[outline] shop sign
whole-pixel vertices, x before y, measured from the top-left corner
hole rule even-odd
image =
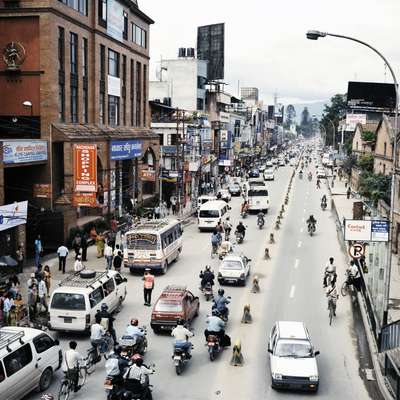
[[[28,201],[24,201],[22,202],[16,202],[11,204],[0,206],[0,231],[16,227],[17,226],[25,224],[27,221],[27,217]]]
[[[33,187],[33,197],[36,198],[43,198],[50,199],[51,197],[51,185],[49,184],[34,184]]]
[[[229,124],[230,122],[230,114],[225,112],[220,112],[220,118],[219,120],[220,122]]]
[[[74,207],[84,206],[87,207],[98,207],[96,193],[86,193],[80,192],[82,193],[74,193],[73,196],[73,203]]]
[[[153,170],[141,170],[141,172],[140,177],[142,181],[153,182],[155,182],[156,178],[155,175],[155,171]]]
[[[97,146],[94,144],[75,144],[73,148],[74,150],[74,187],[76,192],[97,192]]]
[[[366,123],[366,114],[346,114],[346,131],[354,131],[355,129],[357,124],[360,124],[365,125]]]
[[[172,155],[176,155],[177,151],[177,147],[175,146],[161,146],[162,154],[163,156]]]
[[[37,140],[4,140],[3,143],[3,160],[4,164],[18,164],[23,163],[42,162],[47,161],[48,157],[48,148],[47,141]]]
[[[142,142],[139,140],[128,140],[124,141],[120,140],[118,141],[112,141],[111,144],[110,154],[111,160],[117,161],[120,160],[127,160],[142,156],[141,155],[142,151]]]
[[[345,220],[345,241],[358,241],[387,242],[389,239],[389,222],[385,220]]]
[[[200,164],[200,162],[198,161],[190,161],[189,164],[189,171],[192,172],[197,172],[199,168]]]

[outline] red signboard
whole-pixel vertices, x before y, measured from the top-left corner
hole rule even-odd
[[[94,144],[74,144],[74,185],[75,191],[80,192],[97,192],[97,146]]]
[[[49,184],[34,184],[33,187],[33,197],[36,198],[43,198],[50,199],[51,197],[51,185]]]
[[[144,181],[155,182],[156,178],[155,175],[155,171],[149,170],[141,170],[141,180]]]
[[[96,193],[74,193],[73,198],[73,205],[76,207],[80,206],[93,207],[98,207],[97,202]]]

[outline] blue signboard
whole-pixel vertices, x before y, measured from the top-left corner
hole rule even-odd
[[[118,160],[127,160],[132,159],[136,157],[140,157],[142,152],[142,142],[139,140],[127,140],[125,141],[120,140],[111,142],[110,155],[111,160],[117,161]]]
[[[47,161],[48,157],[48,150],[47,141],[37,140],[4,140],[3,143],[3,160],[4,164],[17,164],[24,163],[43,162]]]
[[[384,220],[373,220],[371,226],[371,240],[374,241],[383,241],[385,242],[389,240],[389,222]]]

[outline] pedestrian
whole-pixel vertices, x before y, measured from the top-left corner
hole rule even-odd
[[[16,308],[16,317],[17,321],[19,321],[24,317],[26,313],[26,309],[25,304],[22,298],[22,295],[19,293],[14,301],[14,304]]]
[[[115,256],[113,260],[113,264],[115,271],[119,272],[121,271],[122,261],[123,261],[122,252],[119,250],[116,256]]]
[[[351,190],[350,185],[347,190],[347,199],[350,199],[351,194]]]
[[[50,297],[51,279],[51,274],[49,265],[45,265],[44,268],[43,272],[44,276],[44,281],[46,285],[47,293],[47,297]]]
[[[161,205],[157,204],[154,210],[154,215],[155,219],[160,219],[160,206]]]
[[[13,299],[15,299],[20,290],[20,282],[17,276],[18,275],[12,275],[14,276],[10,277],[6,285],[6,291],[10,294],[11,294]]]
[[[38,234],[37,237],[34,243],[34,255],[35,265],[38,266],[40,262],[40,258],[43,252],[43,247],[40,234],[39,236]]]
[[[81,256],[79,255],[78,255],[75,261],[74,266],[74,270],[75,272],[79,272],[83,270],[85,268],[81,260]]]
[[[10,314],[11,308],[14,304],[12,296],[10,293],[6,292],[4,295],[3,306],[3,321],[5,325],[9,325],[10,323]]]
[[[116,241],[116,233],[113,231],[112,231],[108,233],[107,242],[108,244],[112,249],[114,252],[114,249]]]
[[[177,211],[177,200],[175,196],[171,196],[170,203],[171,201],[172,214],[175,215]]]
[[[57,250],[58,257],[59,261],[59,271],[62,271],[64,274],[65,272],[66,264],[66,260],[69,253],[69,252],[66,246],[65,245],[61,245]]]
[[[47,300],[46,298],[47,294],[47,290],[45,282],[42,278],[41,275],[38,279],[38,301],[41,307],[41,309],[44,308],[47,313],[48,308],[47,305]]]
[[[42,277],[42,280],[44,275],[43,272],[43,268],[42,264],[39,263],[35,272],[35,276],[37,280],[40,277]]]
[[[82,239],[79,233],[77,233],[74,238],[72,244],[72,246],[75,252],[75,260],[77,256],[79,254],[80,254],[81,245],[82,241]]]
[[[112,232],[116,233],[118,230],[118,221],[115,216],[113,216],[110,222],[110,224]]]
[[[96,236],[97,258],[101,258],[104,256],[105,238],[103,234],[101,233]]]
[[[36,313],[37,295],[37,281],[35,275],[35,273],[31,273],[31,275],[27,282],[28,292],[28,302],[29,316],[31,320],[35,317]]]
[[[113,250],[111,246],[107,243],[104,250],[104,254],[106,261],[106,268],[107,270],[111,270],[112,266],[113,256]]]
[[[16,259],[18,263],[18,273],[22,273],[23,272],[24,260],[25,255],[24,254],[23,246],[21,245],[19,245],[17,250],[16,253]]]
[[[146,267],[143,279],[144,281],[144,305],[149,306],[151,306],[151,299],[152,291],[154,288],[154,275],[151,274],[151,269],[147,268]]]
[[[87,261],[87,256],[88,240],[88,236],[86,232],[85,231],[82,237],[81,245],[81,249],[82,261],[85,262]]]

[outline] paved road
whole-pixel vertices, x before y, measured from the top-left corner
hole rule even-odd
[[[325,399],[351,398],[356,399],[378,398],[369,396],[359,372],[357,337],[354,329],[350,298],[340,299],[336,319],[330,328],[328,324],[328,314],[321,284],[323,266],[329,256],[334,256],[339,266],[345,263],[337,240],[334,220],[329,210],[320,212],[319,200],[325,190],[317,191],[314,184],[296,177],[281,230],[277,234],[277,244],[268,245],[272,258],[269,262],[263,259],[265,244],[282,203],[293,168],[287,166],[277,171],[275,181],[270,183],[270,199],[271,207],[263,230],[258,230],[255,216],[251,216],[245,221],[249,229],[244,243],[236,248],[252,259],[252,275],[257,274],[261,279],[261,294],[250,294],[250,280],[246,287],[226,287],[227,294],[232,296],[231,315],[227,331],[234,340],[241,338],[245,363],[243,367],[233,367],[229,365],[231,350],[226,350],[213,364],[209,361],[203,338],[204,320],[210,309],[210,304],[201,299],[200,315],[193,327],[195,332],[193,358],[182,376],[176,376],[171,359],[172,339],[165,335],[156,336],[149,330],[149,349],[145,361],[156,363],[157,372],[152,378],[155,399],[165,400],[171,398],[175,400],[244,399],[253,400],[287,398],[306,398],[305,394],[277,392],[270,388],[269,368],[266,347],[269,330],[276,320],[301,320],[307,324],[316,348],[320,350],[319,363],[321,381],[318,396]],[[155,298],[168,283],[187,284],[194,294],[200,295],[198,273],[207,263],[217,269],[218,261],[210,259],[210,234],[199,233],[195,222],[184,230],[184,249],[178,262],[172,266],[165,276],[156,277]],[[116,330],[121,333],[131,317],[138,317],[141,324],[149,324],[151,310],[143,305],[141,280],[127,273],[129,296],[117,318]],[[98,399],[106,398],[102,386],[105,376],[104,365],[100,365],[87,384],[73,399]],[[304,221],[312,212],[318,221],[316,236],[311,238],[306,234]],[[240,325],[243,305],[250,303],[254,322],[250,325]],[[238,222],[240,199],[234,198],[231,203],[234,224]],[[81,336],[73,336],[82,351],[89,346],[88,338]],[[57,379],[50,391],[57,394],[61,374],[57,372]],[[71,336],[60,335],[61,344],[65,347]],[[343,279],[343,269],[339,267],[339,284]],[[28,399],[37,400],[40,396],[33,393]]]

